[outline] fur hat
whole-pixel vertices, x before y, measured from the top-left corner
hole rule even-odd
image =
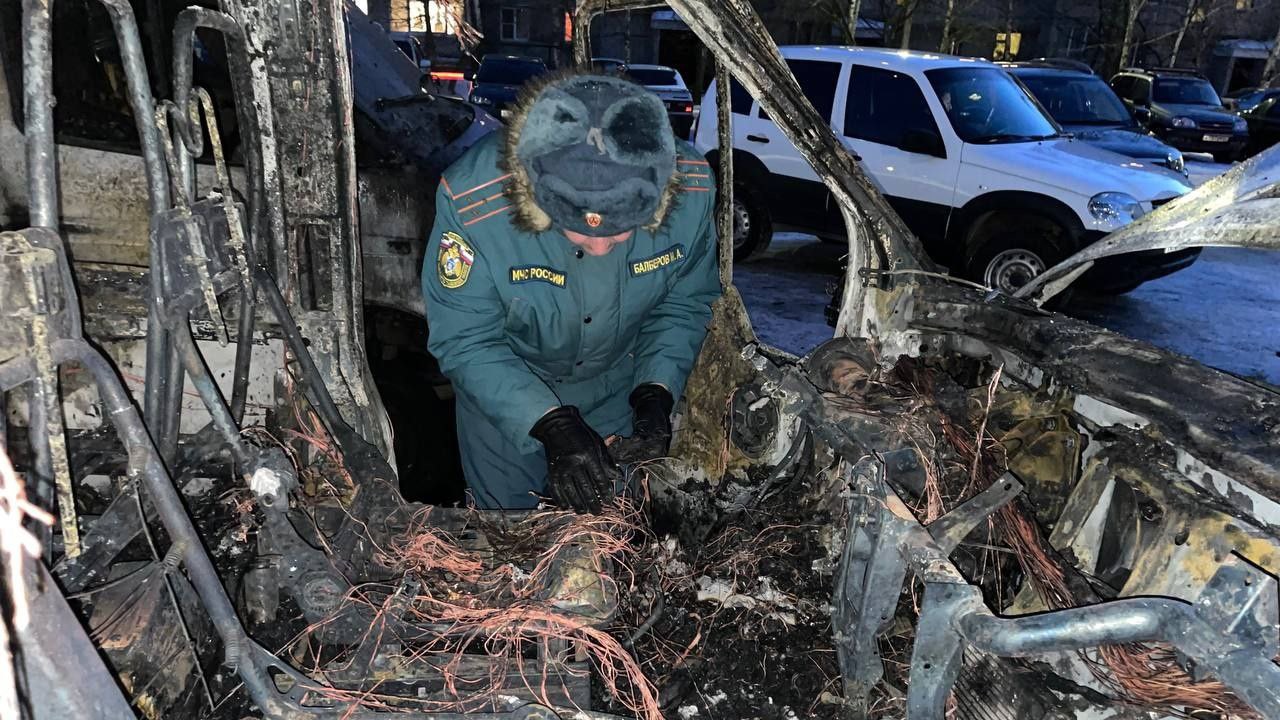
[[[663,103],[643,87],[621,77],[573,72],[553,75],[531,85],[523,93],[506,131],[504,161],[511,178],[507,189],[515,207],[515,223],[524,230],[539,232],[555,227],[593,236],[611,236],[641,227],[652,230],[661,225],[674,198],[676,150],[674,136]]]

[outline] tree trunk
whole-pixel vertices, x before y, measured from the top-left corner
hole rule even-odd
[[[1278,30],[1273,42],[1263,69],[1261,86],[1266,87],[1270,87],[1274,78],[1277,62],[1280,57],[1280,30]]]
[[[901,30],[900,49],[909,49],[915,8],[918,0],[905,0],[902,5],[903,18],[901,25]]]
[[[1133,47],[1133,39],[1136,23],[1146,0],[1129,0],[1125,27],[1120,52],[1120,68],[1126,67],[1132,64],[1131,54]]]
[[[944,53],[951,53],[952,36],[952,31],[956,7],[956,0],[946,0],[946,6],[939,48],[939,52]]]
[[[1186,10],[1183,21],[1175,38],[1170,55],[1169,64],[1172,67],[1176,67],[1181,45],[1188,30],[1194,19],[1197,5],[1200,0],[1188,0]]]
[[[848,9],[846,15],[846,33],[849,45],[857,45],[857,28],[860,11],[861,0],[849,0]]]

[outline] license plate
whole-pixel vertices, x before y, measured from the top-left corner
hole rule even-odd
[[[1220,143],[1227,142],[1232,138],[1228,135],[1207,134],[1202,137],[1204,142]]]

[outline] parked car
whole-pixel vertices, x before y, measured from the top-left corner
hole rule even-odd
[[[1280,95],[1280,88],[1268,88],[1246,87],[1225,94],[1222,98],[1224,106],[1238,113],[1244,112],[1252,109],[1264,100],[1274,96]]]
[[[1246,150],[1246,155],[1251,156],[1268,148],[1280,141],[1280,93],[1275,93],[1250,109],[1239,113],[1241,118],[1247,122],[1249,129],[1249,143]]]
[[[861,161],[868,174],[936,260],[968,278],[1010,293],[1063,258],[1190,189],[1186,180],[1164,168],[1137,167],[1129,158],[1064,137],[1059,127],[1003,69],[983,60],[861,47],[787,47],[781,52],[812,104]],[[743,258],[767,246],[775,223],[820,235],[839,236],[845,232],[841,212],[813,169],[742,88],[732,87],[735,172],[735,257]],[[1193,253],[1129,256],[1115,265],[1090,271],[1097,285],[1122,291],[1192,263]],[[719,155],[715,124],[700,121],[694,144],[713,161]],[[715,83],[703,98],[702,117],[715,118]]]
[[[639,64],[625,65],[623,72],[628,76],[656,94],[668,108],[668,114],[676,137],[685,138],[689,136],[693,121],[693,105],[692,96],[683,78],[677,70],[666,66]]]
[[[1097,147],[1167,168],[1186,176],[1185,162],[1181,152],[1148,134],[1136,121],[1123,103],[1103,80],[1085,67],[1066,66],[1054,61],[1034,61],[1026,63],[1010,63],[1001,65],[1023,84],[1059,125],[1076,139]]]
[[[539,58],[498,55],[489,54],[483,57],[479,67],[474,75],[474,85],[470,98],[471,102],[484,107],[494,114],[504,119],[509,116],[510,106],[515,100],[521,87],[530,80],[547,72],[547,68],[544,62]]]
[[[1244,120],[1233,115],[1225,108],[1209,81],[1193,71],[1178,69],[1126,69],[1112,78],[1110,85],[1140,123],[1157,137],[1183,151],[1211,153],[1218,162],[1229,162],[1237,158],[1248,142],[1248,126]]]
[[[594,71],[606,74],[621,72],[625,70],[626,65],[625,61],[617,58],[597,57],[591,58],[591,64]]]
[[[418,67],[425,73],[430,72],[432,65],[432,51],[429,45],[430,39],[430,33],[417,33],[401,31],[388,33],[397,47]]]

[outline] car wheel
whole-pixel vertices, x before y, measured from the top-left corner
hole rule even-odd
[[[970,234],[964,273],[968,279],[1011,295],[1035,277],[1065,258],[1067,253],[1062,250],[1066,233],[1057,223],[1040,216],[1016,215],[998,215],[978,224]]]
[[[766,208],[753,189],[741,183],[735,183],[733,197],[733,257],[735,262],[741,262],[753,255],[764,251],[770,243],[773,234],[771,218]]]

